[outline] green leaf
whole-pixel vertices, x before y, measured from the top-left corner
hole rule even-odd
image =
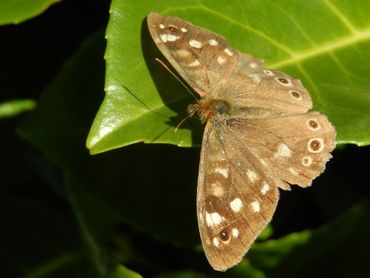
[[[20,99],[18,100],[13,100],[1,103],[0,104],[0,118],[4,118],[13,117],[23,112],[35,109],[36,103],[34,100],[28,99]]]
[[[44,278],[49,277],[61,278],[66,277],[87,277],[92,278],[105,277],[114,278],[127,277],[138,278],[142,276],[120,265],[114,267],[104,276],[99,273],[92,263],[89,254],[84,245],[79,232],[77,224],[74,220],[72,215],[59,207],[59,200],[51,199],[49,194],[47,201],[13,194],[4,194],[3,189],[0,194],[0,215],[2,222],[2,228],[0,232],[0,264],[1,268],[0,272],[2,277]]]
[[[186,115],[186,106],[193,101],[190,94],[160,65],[155,61],[155,57],[162,57],[147,31],[146,16],[151,10],[166,15],[177,16],[214,31],[226,37],[232,46],[242,51],[264,59],[268,67],[281,70],[301,80],[311,93],[314,103],[314,109],[326,113],[337,129],[337,143],[350,143],[365,145],[370,143],[370,118],[368,112],[370,108],[370,80],[368,76],[370,65],[370,22],[367,18],[367,12],[370,7],[370,1],[295,1],[291,0],[231,1],[170,1],[162,2],[113,0],[111,7],[111,15],[106,35],[108,43],[105,56],[107,65],[105,90],[106,96],[93,123],[87,141],[87,145],[91,153],[98,153],[137,142],[156,143],[168,143],[183,146],[189,146],[200,144],[199,124],[189,120],[175,133],[174,128]]]
[[[118,233],[116,227],[120,221],[113,210],[99,199],[87,189],[85,188],[83,183],[71,176],[66,179],[66,190],[69,200],[74,212],[82,234],[88,249],[91,260],[94,264],[97,272],[104,276],[111,272],[118,262],[126,262],[129,258],[130,249],[123,233],[118,237]]]
[[[117,266],[115,270],[110,274],[106,277],[109,278],[141,278],[142,276],[122,266]]]
[[[258,237],[258,240],[265,240],[270,238],[273,234],[273,229],[270,223],[269,225],[268,225],[263,229],[261,233]]]
[[[88,130],[87,124],[93,116],[93,110],[97,105],[99,96],[102,92],[104,71],[104,65],[101,59],[105,45],[102,32],[98,32],[85,42],[71,59],[67,61],[60,75],[48,86],[37,107],[22,124],[19,129],[21,136],[40,148],[50,158],[65,170],[67,195],[75,214],[80,230],[89,252],[90,258],[94,266],[94,270],[101,275],[108,273],[113,265],[112,258],[107,257],[107,251],[102,242],[112,235],[111,226],[115,223],[110,216],[94,198],[83,186],[90,181],[90,176],[85,169],[92,165],[84,148],[84,137]],[[100,208],[99,212],[91,216],[94,211],[90,208]],[[79,82],[75,82],[77,75]]]
[[[61,0],[31,0],[33,1],[27,0],[0,0],[0,25],[9,24],[14,23],[12,24],[17,24],[21,22],[36,16],[40,14],[45,10],[51,5],[60,1]]]

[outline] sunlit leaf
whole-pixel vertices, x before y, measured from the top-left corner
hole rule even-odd
[[[337,142],[365,145],[370,143],[370,119],[368,115],[370,107],[370,81],[368,74],[370,67],[370,23],[366,12],[370,6],[370,1],[299,1],[287,0],[271,1],[267,0],[255,1],[173,1],[160,2],[146,1],[139,2],[114,0],[111,7],[111,16],[106,35],[108,44],[105,57],[107,62],[106,81],[106,96],[91,128],[86,144],[92,153],[98,153],[142,141],[149,143],[167,143],[184,146],[198,145],[200,141],[199,124],[189,121],[182,125],[178,131],[174,132],[175,127],[186,115],[186,106],[193,101],[191,95],[154,59],[161,56],[148,33],[146,25],[146,16],[151,10],[166,15],[174,15],[221,34],[226,37],[233,47],[264,59],[268,67],[284,71],[294,77],[301,79],[311,93],[314,103],[314,108],[328,115],[338,131]]]

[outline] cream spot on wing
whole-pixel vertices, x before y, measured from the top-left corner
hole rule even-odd
[[[259,177],[257,173],[249,169],[248,169],[246,174],[247,174],[249,180],[253,183],[259,179]]]
[[[159,28],[162,29],[166,28],[165,27],[165,25],[161,24],[159,24]]]
[[[306,167],[310,166],[312,163],[312,158],[310,156],[306,156],[302,158],[302,165]]]
[[[267,70],[262,71],[267,75],[270,76],[274,76],[274,73],[272,71],[265,69]]]
[[[161,34],[160,36],[161,40],[165,43],[168,41],[176,41],[179,37],[175,35],[171,34]]]
[[[233,228],[232,231],[233,238],[234,236],[235,238],[239,236],[239,230],[237,228]]]
[[[167,42],[167,34],[161,34],[160,36],[161,40],[165,43]]]
[[[216,226],[220,224],[223,220],[223,219],[220,215],[220,214],[216,212],[210,213],[207,212],[206,215],[206,220],[207,226]]]
[[[219,244],[219,239],[215,237],[213,239],[213,245],[216,247],[218,247],[220,243]]]
[[[222,186],[218,181],[217,183],[215,183],[211,184],[211,190],[213,195],[220,198],[221,197],[223,196],[225,192]]]
[[[217,46],[218,44],[218,42],[214,39],[210,39],[209,42],[210,45],[213,46]]]
[[[218,56],[217,58],[217,62],[220,64],[224,64],[226,61],[226,59],[222,56]]]
[[[270,189],[270,185],[268,183],[264,182],[261,189],[261,192],[264,196]]]
[[[230,202],[230,206],[233,211],[235,212],[239,212],[243,206],[242,202],[240,198],[235,198],[234,200]]]
[[[233,56],[233,53],[230,49],[226,48],[225,47],[224,51],[227,55],[232,56]]]
[[[195,59],[195,60],[191,62],[188,66],[191,67],[199,66],[200,64],[199,60],[197,59]]]
[[[229,170],[227,168],[223,168],[219,167],[215,169],[215,172],[220,174],[226,178],[228,178]]]
[[[257,68],[258,64],[254,62],[253,62],[249,64],[250,67],[254,69]]]
[[[202,47],[202,43],[200,41],[194,40],[190,40],[189,43],[190,46],[194,48],[200,48]]]
[[[296,171],[298,170],[293,169],[295,168],[289,167],[289,172],[296,176],[297,176],[300,174]]]
[[[208,213],[206,213],[206,222],[207,226],[213,226],[214,225],[210,214]]]
[[[255,201],[251,203],[251,207],[254,212],[259,212],[260,210],[260,203],[257,201]]]
[[[286,144],[282,143],[278,146],[277,150],[274,155],[276,157],[274,158],[285,157],[290,157],[292,153],[292,152]]]
[[[184,33],[188,32],[188,30],[186,28],[182,27],[179,29]]]
[[[167,34],[167,40],[170,41],[175,41],[180,37],[172,34]]]
[[[215,225],[219,225],[223,220],[223,219],[220,215],[220,214],[216,212],[212,212],[214,213],[211,213],[211,217],[213,222]]]

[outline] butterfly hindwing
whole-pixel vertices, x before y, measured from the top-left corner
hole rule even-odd
[[[198,184],[197,203],[197,209],[199,228],[205,252],[210,263],[216,270],[224,270],[238,263],[242,258],[261,231],[271,220],[278,201],[278,187],[289,188],[288,183],[306,186],[324,170],[324,165],[331,156],[330,153],[333,149],[335,132],[326,117],[316,112],[270,119],[235,119],[225,126],[212,126],[212,123],[208,123],[205,130],[202,146]],[[323,145],[310,145],[313,139]],[[302,130],[301,134],[292,136],[297,129]]]
[[[270,222],[278,201],[278,192],[277,188],[268,177],[264,176],[247,157],[242,155],[245,146],[233,145],[231,140],[224,136],[223,131],[213,127],[210,122],[205,129],[202,147],[198,182],[197,203],[197,209],[199,228],[205,253],[213,268],[219,270],[225,270],[235,265],[241,260],[263,228]]]
[[[264,171],[271,177],[275,178],[280,185],[286,182],[290,184],[296,184],[305,187],[311,184],[312,180],[324,171],[326,162],[331,158],[330,154],[333,150],[335,146],[335,130],[325,116],[317,112],[309,112],[309,113],[262,119],[241,119],[235,120],[233,125],[229,127],[228,136],[228,140],[235,144],[242,145],[249,150],[249,158],[254,157],[260,166],[260,171]]]

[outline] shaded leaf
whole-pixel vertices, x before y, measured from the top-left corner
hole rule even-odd
[[[13,100],[1,103],[0,104],[0,118],[14,117],[15,116],[23,112],[31,110],[35,108],[36,104],[37,103],[33,100],[27,99],[20,99],[16,100]]]
[[[104,66],[103,62],[104,38],[101,32],[89,39],[65,65],[62,72],[46,89],[37,107],[22,124],[19,131],[24,138],[39,148],[52,160],[65,170],[67,196],[73,208],[96,268],[107,274],[116,261],[133,263],[138,258],[127,254],[129,250],[125,242],[125,232],[120,227],[128,225],[137,231],[154,238],[177,245],[192,246],[200,243],[195,218],[195,196],[196,172],[199,150],[175,150],[169,146],[148,146],[143,144],[93,157],[89,155],[84,143],[89,126],[103,93]],[[175,173],[180,169],[187,169],[175,175],[170,175],[162,169]],[[148,218],[148,207],[152,216]],[[158,157],[162,159],[153,164]],[[170,225],[168,219],[172,220]]]
[[[17,24],[21,22],[36,16],[40,14],[50,6],[55,3],[59,2],[61,0],[34,0],[30,1],[24,0],[0,0],[0,25],[7,24]]]
[[[89,277],[98,277],[85,249],[82,243],[78,228],[72,217],[56,205],[51,205],[50,202],[7,194],[0,193],[0,215],[2,222],[2,227],[0,231],[0,248],[1,252],[0,256],[1,274],[2,277],[27,277],[31,278],[48,277],[78,277],[79,273],[84,273]]]
[[[123,266],[117,266],[115,270],[110,274],[106,277],[109,278],[138,278],[143,277],[135,272],[128,269]]]

